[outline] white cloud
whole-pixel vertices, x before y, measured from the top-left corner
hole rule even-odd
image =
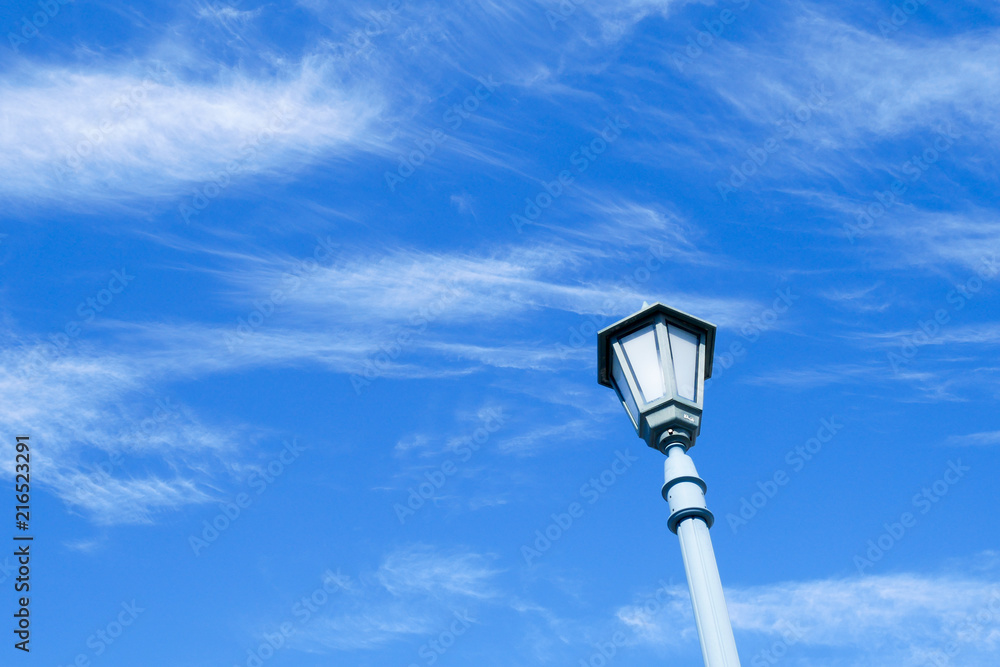
[[[1000,245],[1000,229],[995,212],[975,209],[964,212],[925,211],[915,206],[908,206],[901,210],[869,222],[864,220],[869,226],[863,238],[891,240],[891,244],[883,250],[883,263],[893,268],[911,270],[915,266],[933,266],[956,267],[962,271],[953,275],[957,286],[970,281],[988,282],[1000,280],[1000,267],[996,250]],[[843,206],[844,211],[857,220],[857,211],[861,210],[861,204]],[[887,187],[892,179],[886,178]]]
[[[257,175],[279,176],[299,170],[310,161],[376,147],[370,125],[383,104],[372,92],[353,90],[338,81],[334,62],[313,54],[267,78],[221,67],[198,78],[179,63],[153,60],[70,68],[54,65],[23,65],[0,76],[0,193],[21,200],[41,199],[51,202],[118,202],[135,197],[173,195],[189,191],[189,185],[216,179],[227,188],[227,177],[239,181]]]
[[[599,220],[622,220],[627,234],[655,234],[665,245],[655,252],[626,242],[606,251],[611,222],[581,228],[573,243],[538,242],[529,247],[503,246],[491,250],[438,252],[393,248],[333,258],[306,271],[299,260],[267,252],[216,251],[171,240],[181,250],[207,252],[224,264],[218,296],[231,304],[229,323],[101,322],[93,336],[102,343],[73,346],[52,360],[40,353],[42,346],[8,347],[1,358],[8,372],[0,382],[0,415],[12,422],[34,426],[53,446],[51,481],[57,494],[101,523],[149,521],[158,510],[211,500],[211,479],[239,469],[240,451],[253,437],[250,427],[202,423],[192,411],[179,408],[177,418],[159,420],[140,433],[135,428],[155,410],[155,399],[145,399],[171,381],[259,367],[319,366],[335,372],[363,376],[381,354],[377,377],[413,378],[454,377],[492,368],[550,372],[591,362],[591,346],[576,345],[563,331],[533,329],[541,311],[555,310],[605,324],[656,297],[702,313],[723,326],[737,326],[761,309],[750,301],[728,297],[716,298],[679,292],[651,295],[669,265],[682,260],[707,261],[691,241],[688,227],[668,212],[632,203],[604,201]],[[103,485],[88,481],[95,460],[116,453],[163,459],[171,467],[134,480],[118,469]],[[625,266],[624,277],[648,258],[657,258],[657,268],[642,281],[592,278],[588,271],[594,262],[607,261]],[[529,453],[545,434],[545,430],[504,440],[503,451]],[[278,289],[285,297],[267,307],[268,317],[255,321],[247,316]],[[18,372],[34,362],[38,366],[25,381]]]
[[[396,248],[344,256],[293,275],[297,260],[270,255],[233,257],[234,267],[221,275],[230,287],[224,295],[241,314],[228,324],[114,324],[115,333],[128,340],[128,349],[142,348],[142,363],[164,376],[224,372],[243,367],[318,364],[336,372],[363,374],[378,360],[376,377],[448,377],[471,373],[487,367],[548,371],[577,366],[590,359],[590,346],[580,347],[563,332],[531,328],[542,310],[556,310],[580,316],[589,322],[609,323],[638,307],[645,299],[660,299],[703,314],[721,326],[739,327],[761,308],[747,299],[655,291],[677,250],[657,260],[659,268],[642,276],[646,282],[634,280],[635,266],[646,267],[637,251],[622,254],[623,276],[607,280],[573,279],[577,271],[605,255],[584,245],[544,243],[528,248],[507,245],[489,252],[433,252]],[[248,313],[263,308],[269,317],[254,312],[254,327],[247,327]],[[280,303],[269,300],[280,291]]]
[[[850,665],[890,664],[902,667],[925,665],[930,656],[953,642],[958,649],[956,664],[993,665],[1000,648],[1000,580],[979,579],[960,574],[933,576],[901,574],[860,578],[798,581],[725,590],[734,631],[746,647],[762,636],[769,647],[774,640],[788,639],[789,657],[811,655],[808,651],[815,647],[843,649]],[[676,644],[678,632],[691,641],[694,630],[689,598],[684,588],[678,585],[666,601],[651,607],[638,604],[620,608],[616,616],[632,633],[635,642],[649,644]],[[743,660],[748,663],[753,659],[744,649]]]
[[[65,465],[51,469],[46,466],[46,484],[55,490],[57,495],[72,508],[82,508],[98,525],[151,523],[156,514],[165,510],[177,510],[183,507],[212,501],[214,497],[194,481],[178,476],[167,479],[151,476],[140,479],[124,479],[119,476],[101,474],[100,467],[88,474],[78,469],[67,469]]]
[[[594,410],[587,409],[585,413],[587,417],[546,424],[511,437],[501,437],[498,449],[500,453],[527,456],[536,454],[546,448],[551,446],[553,441],[573,440],[575,442],[593,437],[594,420],[593,416]]]
[[[172,403],[169,396],[149,395],[150,385],[156,380],[151,368],[122,355],[100,356],[77,350],[53,357],[53,346],[28,346],[0,351],[0,420],[28,432],[38,443],[32,461],[39,480],[74,511],[81,511],[99,524],[148,523],[157,512],[212,500],[212,496],[203,485],[211,479],[203,473],[207,462],[213,462],[209,468],[225,475],[228,467],[219,463],[219,455],[239,449],[233,433],[202,424],[190,409]],[[129,473],[129,463],[153,469],[142,476]],[[12,470],[13,455],[3,466]]]
[[[442,554],[429,547],[418,546],[389,554],[375,574],[379,582],[393,596],[426,595],[437,597],[454,596],[484,599],[497,596],[491,582],[499,572],[489,566],[488,559],[477,553],[466,553]]]
[[[648,597],[641,603],[623,606],[616,611],[616,619],[632,632],[632,639],[635,643],[665,646],[677,646],[687,642],[697,641],[696,629],[693,624],[693,615],[687,589],[680,585],[664,586],[657,590],[655,597]],[[670,631],[664,631],[664,618],[672,619]]]
[[[996,29],[927,37],[904,31],[887,39],[879,35],[874,21],[867,25],[851,25],[823,11],[807,7],[795,12],[779,30],[784,38],[762,49],[724,41],[704,57],[706,69],[720,84],[715,91],[749,119],[771,125],[775,108],[795,110],[815,84],[826,83],[833,91],[822,119],[809,121],[806,128],[812,134],[817,127],[837,127],[837,132],[823,135],[824,148],[855,146],[878,137],[893,138],[914,130],[953,127],[959,131],[970,126],[994,135],[1000,126],[992,111],[1000,97],[1000,71],[994,65],[1000,55]],[[744,76],[735,81],[728,75],[734,58],[743,63]],[[787,66],[792,59],[797,64],[793,69]]]
[[[361,326],[379,336],[379,323],[424,328],[427,324],[494,322],[539,309],[553,309],[581,315],[607,314],[609,301],[624,314],[639,306],[643,300],[659,297],[682,308],[693,307],[720,326],[740,326],[760,309],[746,300],[673,291],[670,295],[652,292],[672,263],[688,252],[701,256],[690,244],[674,245],[667,243],[641,253],[634,249],[617,257],[623,269],[606,279],[573,280],[574,271],[608,256],[605,250],[572,243],[539,242],[529,247],[513,246],[500,247],[491,252],[439,253],[407,249],[390,249],[338,260],[334,265],[317,269],[289,295],[290,307],[304,313],[325,313],[341,325]],[[237,271],[228,276],[235,286],[255,296],[264,296],[281,283],[290,262],[273,262]],[[631,275],[644,267],[646,259],[656,260],[644,283]]]
[[[942,325],[937,325],[937,330],[931,335],[920,335],[922,331],[919,327],[907,330],[856,335],[857,339],[865,341],[867,345],[876,344],[888,347],[898,347],[903,340],[919,340],[919,347],[930,345],[934,346],[949,345],[979,345],[994,346],[1000,343],[1000,323],[989,323],[969,325],[957,327],[946,322]],[[933,322],[933,314],[929,313],[927,317],[920,321]]]
[[[537,243],[530,247],[506,246],[491,251],[446,253],[396,248],[336,259],[293,277],[289,270],[302,264],[290,258],[228,251],[212,255],[232,265],[223,273],[223,295],[246,323],[248,313],[279,288],[285,296],[268,311],[281,315],[238,330],[236,315],[229,324],[102,321],[94,335],[102,344],[73,345],[52,358],[41,344],[15,347],[13,337],[0,358],[5,372],[0,382],[0,418],[29,427],[51,444],[48,477],[56,494],[100,523],[150,521],[157,511],[210,500],[213,476],[232,474],[241,465],[239,451],[254,439],[248,426],[204,424],[184,406],[142,428],[156,410],[157,390],[172,381],[256,367],[321,366],[335,372],[365,375],[371,360],[386,354],[390,363],[380,364],[376,377],[419,378],[460,376],[488,367],[549,372],[590,362],[591,350],[561,339],[565,333],[531,329],[539,311],[554,310],[610,322],[609,302],[625,314],[649,297],[647,283],[573,279],[580,268],[608,258],[599,241],[608,230],[601,227],[592,233],[584,229],[575,244]],[[609,217],[627,217],[626,229],[657,230],[670,241],[658,266],[664,267],[697,250],[678,231],[680,222],[652,209],[621,202],[605,210]],[[675,292],[662,298],[683,307],[690,303],[723,326],[741,323],[760,308],[742,299],[705,297]],[[171,467],[131,479],[122,468],[95,484],[93,466],[117,454],[161,459]],[[543,430],[505,439],[503,451],[528,453],[547,432]],[[640,252],[625,245],[613,259],[629,266]],[[583,431],[578,420],[569,425]]]
[[[224,25],[232,22],[239,23],[247,23],[255,19],[260,16],[262,12],[262,8],[258,8],[253,10],[240,10],[232,6],[221,6],[217,4],[209,4],[198,7],[197,17],[203,18],[212,19],[221,23]]]
[[[883,280],[866,287],[853,288],[841,287],[828,288],[822,291],[820,295],[841,307],[860,312],[883,312],[892,306],[892,302],[881,293],[884,285]]]
[[[469,615],[477,605],[489,602],[498,596],[493,584],[499,571],[490,566],[491,557],[468,551],[446,551],[424,545],[411,545],[389,554],[372,576],[363,578],[349,596],[339,599],[340,607],[312,621],[292,643],[300,647],[319,652],[373,649],[411,636],[431,634],[449,629],[457,619],[470,626],[476,620]]]
[[[568,3],[564,2],[554,3],[550,10],[554,16],[562,17],[564,22],[573,20],[572,14],[566,15],[566,7],[576,8],[580,4],[583,11],[591,13],[600,22],[603,39],[616,41],[628,35],[637,23],[650,16],[657,15],[667,17],[678,7],[688,4],[709,4],[711,0],[626,0],[613,3],[602,3],[598,2],[588,3]],[[549,19],[555,29],[561,26],[559,19]]]
[[[923,380],[934,380],[936,376],[928,372],[909,371],[893,373],[887,361],[884,365],[872,364],[825,364],[807,368],[782,369],[774,372],[764,373],[746,379],[747,384],[768,385],[788,387],[815,387],[839,384],[882,382],[894,381],[908,383]]]
[[[995,431],[990,431],[958,435],[948,436],[947,444],[955,446],[989,446],[1000,445],[1000,430]]]
[[[911,157],[931,148],[939,132],[957,136],[903,196],[892,216],[905,217],[898,234],[909,234],[915,206],[940,212],[941,203],[921,204],[921,199],[942,196],[953,209],[976,201],[977,195],[961,187],[957,172],[991,183],[997,180],[991,157],[1000,138],[1000,123],[993,111],[1000,103],[1000,41],[996,27],[960,32],[947,24],[932,37],[918,24],[938,20],[931,5],[920,6],[921,15],[885,39],[875,26],[880,9],[861,13],[861,22],[849,23],[824,7],[809,3],[791,8],[766,8],[758,3],[753,11],[770,11],[769,22],[780,39],[765,37],[734,40],[718,39],[691,63],[684,66],[682,76],[711,91],[725,102],[725,119],[737,114],[741,123],[719,122],[720,113],[707,110],[693,120],[653,107],[642,113],[684,128],[684,140],[671,139],[669,147],[653,142],[637,150],[651,163],[667,150],[718,174],[720,184],[771,136],[777,139],[777,150],[747,182],[747,189],[771,189],[805,200],[808,205],[829,203],[829,192],[848,193],[833,209],[851,215],[873,201],[873,190],[887,190]],[[940,254],[973,252],[971,237],[964,235],[939,248]],[[987,226],[980,226],[973,235],[996,236]],[[668,52],[661,64],[675,71]],[[733,63],[740,63],[740,76],[733,77]]]

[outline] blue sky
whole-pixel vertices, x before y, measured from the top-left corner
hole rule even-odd
[[[3,467],[13,476],[15,434],[32,441],[33,637],[30,661],[50,665],[695,665],[700,657],[677,539],[666,527],[661,455],[638,441],[613,393],[596,382],[596,330],[659,300],[720,326],[701,435],[692,453],[718,520],[712,533],[743,665],[996,665],[1000,656],[1000,532],[992,519],[997,504],[1000,247],[998,207],[1000,15],[994,3],[681,1],[272,3],[119,3],[7,1],[0,10],[0,366]],[[4,609],[14,609],[12,557],[0,560]],[[575,501],[584,509],[569,525],[563,515]]]

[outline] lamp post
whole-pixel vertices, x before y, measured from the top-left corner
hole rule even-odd
[[[705,505],[706,484],[698,475],[692,460],[687,454],[700,431],[705,379],[711,377],[716,327],[707,322],[657,302],[598,332],[598,382],[615,389],[639,436],[650,446],[665,454],[665,481],[661,493],[671,509],[667,525],[679,538],[703,656],[706,667],[739,667],[739,660],[709,532],[715,518]]]

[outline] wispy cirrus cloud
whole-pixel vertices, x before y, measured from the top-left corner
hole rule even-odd
[[[937,330],[931,335],[925,335],[919,339],[919,346],[964,345],[979,345],[994,346],[1000,343],[1000,323],[986,323],[957,326],[950,326],[946,323],[937,326]],[[873,345],[885,347],[898,347],[900,342],[905,339],[911,339],[922,331],[918,326],[912,329],[896,331],[863,333],[848,336],[852,339],[863,341],[867,345]]]
[[[448,597],[453,596],[480,599],[488,599],[498,596],[492,581],[500,571],[490,567],[488,558],[477,553],[463,552],[442,554],[432,548],[424,546],[416,546],[390,554],[384,561],[375,575],[383,588],[392,595],[424,595]]]
[[[887,364],[846,364],[830,363],[807,368],[786,369],[759,374],[742,380],[748,384],[807,388],[839,384],[868,383],[874,380],[883,382],[895,379],[906,383],[921,380],[933,380],[934,374],[927,372],[907,372],[894,375],[890,372]]]
[[[501,246],[478,252],[437,252],[401,248],[357,254],[333,266],[320,269],[289,298],[290,307],[304,313],[328,313],[342,324],[382,322],[400,324],[419,318],[445,323],[495,322],[504,318],[544,308],[588,316],[608,311],[608,303],[620,304],[623,313],[651,296],[662,279],[638,285],[619,278],[618,273],[630,265],[624,262],[608,278],[579,275],[582,268],[613,257],[607,249],[579,244],[548,241],[526,246]],[[659,296],[681,306],[697,303],[700,312],[722,326],[740,326],[759,308],[748,300],[677,291]],[[273,263],[231,273],[228,278],[237,288],[256,296],[280,282],[285,263]],[[663,257],[656,266],[664,268],[687,249],[701,257],[701,252],[687,246],[674,247],[664,242]],[[659,256],[659,245],[643,254],[632,247],[627,260],[639,265],[650,255]]]
[[[892,301],[882,293],[889,290],[883,290],[884,283],[880,282],[867,287],[851,288],[839,287],[823,290],[820,296],[842,308],[861,313],[884,312],[892,306]]]
[[[756,644],[769,649],[775,641],[786,640],[787,655],[807,659],[815,649],[838,649],[844,661],[832,662],[828,650],[823,651],[824,664],[890,664],[908,667],[928,664],[930,657],[954,646],[962,664],[990,666],[1000,648],[1000,580],[985,574],[983,578],[957,574],[929,575],[901,574],[860,578],[793,581],[759,586],[726,588],[726,598],[734,630],[742,643],[744,661],[752,658],[746,647]],[[632,634],[632,642],[668,648],[696,638],[692,613],[686,589],[678,585],[665,603],[656,606],[651,612],[641,604],[622,606],[617,613],[618,620]]]
[[[856,148],[878,137],[894,138],[909,132],[951,124],[994,133],[1000,126],[988,112],[997,100],[999,87],[983,83],[1000,81],[1000,71],[993,65],[1000,54],[995,28],[929,37],[906,30],[886,39],[877,30],[878,15],[869,23],[847,21],[815,5],[806,5],[784,15],[783,35],[787,38],[771,42],[759,49],[746,44],[723,42],[694,66],[697,76],[709,75],[708,83],[722,83],[724,61],[737,55],[750,65],[747,76],[715,90],[747,119],[771,125],[775,109],[794,108],[814,84],[826,82],[833,90],[828,114],[809,121],[805,128],[816,140],[822,138],[821,148]],[[794,69],[786,66],[792,58],[798,63]]]
[[[394,345],[400,351],[380,374],[397,377],[437,377],[466,373],[487,367],[550,371],[578,364],[585,353],[557,347],[551,331],[531,330],[530,323],[538,312],[545,310],[609,319],[651,298],[668,300],[682,307],[692,303],[720,326],[739,326],[760,309],[752,300],[684,293],[661,294],[649,285],[572,276],[577,269],[603,257],[602,253],[583,246],[547,244],[529,248],[505,247],[486,252],[432,252],[401,248],[376,252],[363,251],[316,270],[285,291],[281,303],[267,306],[282,316],[243,335],[237,331],[238,317],[234,315],[231,323],[106,323],[105,328],[124,343],[120,350],[142,349],[140,365],[158,377],[224,372],[245,367],[318,364],[336,372],[356,373],[363,370],[368,357]],[[226,284],[219,290],[241,317],[281,286],[294,259],[263,256],[237,257],[238,266],[222,274]],[[496,336],[495,331],[517,330],[516,338]]]
[[[942,202],[934,195],[947,192],[947,208],[989,204],[988,199],[957,187],[958,173],[995,184],[996,140],[1000,127],[992,110],[1000,100],[998,29],[989,22],[977,31],[960,26],[931,35],[926,29],[928,22],[941,21],[946,27],[951,19],[927,4],[897,33],[884,37],[876,25],[892,13],[874,8],[846,19],[844,13],[809,3],[765,9],[781,38],[717,39],[680,74],[665,56],[663,65],[713,94],[723,105],[700,103],[693,112],[649,109],[648,115],[664,117],[664,122],[686,128],[680,137],[666,139],[672,152],[684,155],[686,162],[716,172],[717,183],[728,183],[731,174],[772,136],[778,141],[774,152],[765,152],[766,164],[754,165],[747,189],[777,191],[787,196],[851,213],[873,201],[873,185],[884,191],[899,177],[904,162],[920,156],[942,132],[947,136],[945,153],[934,153],[932,171],[921,170],[919,181],[899,200],[909,223],[914,209],[941,212]],[[654,161],[666,148],[663,142],[653,141],[637,152]],[[733,79],[732,62],[744,63],[746,75]],[[823,104],[809,106],[815,90],[823,90]],[[679,88],[678,96],[691,96],[690,88]],[[909,224],[899,226],[900,235],[909,233]],[[694,124],[685,114],[701,120]]]
[[[947,440],[947,444],[952,446],[969,447],[987,447],[1000,445],[1000,430],[995,431],[988,431],[958,435],[949,436]]]
[[[218,64],[214,72],[193,72],[190,68],[154,58],[129,62],[93,63],[85,67],[19,64],[0,77],[0,164],[0,193],[18,200],[43,200],[50,204],[93,202],[116,203],[139,197],[171,196],[187,191],[191,183],[245,179],[258,175],[273,177],[294,173],[315,160],[347,156],[356,151],[377,150],[378,140],[371,126],[384,104],[377,93],[340,82],[334,61],[318,53],[284,65],[269,75],[249,73]]]
[[[501,571],[492,567],[493,557],[468,550],[448,550],[419,544],[404,547],[388,554],[376,570],[359,578],[358,583],[337,606],[313,621],[295,639],[292,644],[309,651],[328,652],[377,649],[387,644],[443,631],[449,628],[458,616],[470,624],[475,622],[475,610],[481,606],[501,602],[495,580]]]
[[[768,372],[742,378],[742,382],[753,385],[778,387],[791,390],[839,386],[858,388],[868,391],[882,391],[889,386],[894,390],[884,399],[904,403],[938,403],[944,401],[967,401],[967,395],[980,389],[977,385],[978,377],[957,366],[954,359],[936,360],[922,358],[920,363],[906,363],[894,368],[887,357],[884,363],[877,362],[852,364],[838,363],[828,363],[806,368],[791,368]],[[983,369],[988,373],[996,369]]]
[[[10,344],[2,353],[6,379],[0,382],[0,410],[9,422],[30,425],[50,443],[53,492],[102,523],[146,522],[158,511],[211,500],[214,486],[239,468],[256,436],[253,426],[206,422],[182,406],[178,418],[166,420],[138,438],[132,425],[144,419],[144,397],[156,396],[175,381],[265,367],[320,367],[336,373],[364,373],[370,357],[395,344],[400,353],[379,371],[379,376],[402,378],[456,377],[488,369],[550,372],[578,366],[590,358],[586,350],[558,348],[563,333],[531,329],[539,310],[610,318],[609,301],[624,312],[651,296],[643,287],[573,275],[594,261],[616,260],[588,242],[562,245],[549,242],[528,247],[502,246],[486,251],[437,252],[404,248],[356,253],[315,269],[271,309],[281,315],[242,336],[237,330],[238,317],[271,294],[296,260],[274,254],[233,251],[212,255],[233,266],[219,274],[218,293],[234,314],[230,323],[208,322],[102,321],[87,345],[70,347],[52,358],[41,343]],[[171,467],[133,480],[121,470],[97,484],[89,476],[93,458],[127,451],[130,457],[160,457]],[[676,303],[695,302],[722,326],[743,321],[758,308],[749,300],[674,293]],[[509,435],[509,451],[530,451],[540,435]],[[410,334],[405,344],[398,343],[400,331]],[[647,224],[660,225],[656,216],[643,218]]]
[[[901,208],[887,215],[865,222],[868,226],[863,235],[873,243],[881,265],[898,270],[909,270],[917,266],[948,272],[958,285],[977,278],[988,281],[1000,279],[1000,267],[997,250],[1000,246],[1000,228],[995,211],[962,202],[957,197],[949,204],[959,209],[954,211],[926,210],[922,204],[900,201]],[[862,203],[842,201],[832,204],[833,208],[853,217],[856,225],[858,211],[862,211]],[[888,188],[895,176],[886,176],[882,189]]]
[[[32,435],[40,443],[33,451],[33,465],[44,485],[76,512],[81,512],[98,524],[150,523],[157,513],[212,500],[212,473],[225,476],[234,470],[227,461],[243,444],[234,431],[203,423],[194,411],[153,390],[157,387],[152,370],[123,355],[100,356],[90,351],[78,351],[55,358],[46,355],[42,346],[27,345],[0,351],[0,418]],[[13,467],[13,455],[7,459]]]

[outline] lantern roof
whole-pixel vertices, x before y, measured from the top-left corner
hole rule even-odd
[[[598,382],[605,386],[612,387],[610,364],[611,345],[614,339],[633,330],[641,328],[656,319],[657,315],[663,315],[667,321],[700,334],[705,333],[705,379],[711,378],[716,330],[716,325],[658,302],[651,305],[644,305],[643,309],[613,324],[598,332]]]

